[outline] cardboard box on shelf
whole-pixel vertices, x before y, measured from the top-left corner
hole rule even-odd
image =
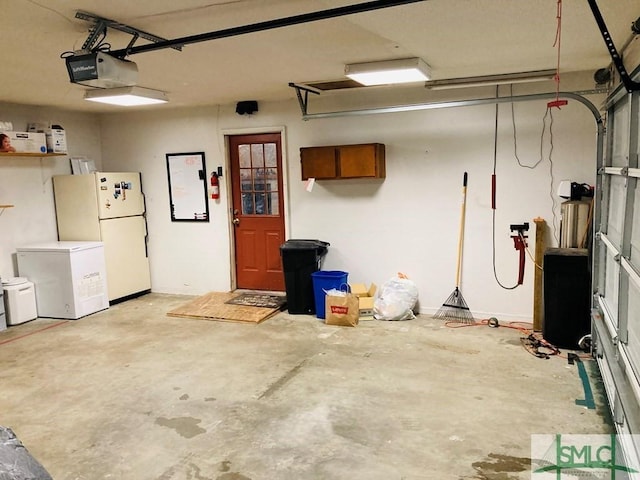
[[[48,152],[53,153],[57,153],[66,154],[67,152],[66,135],[65,130],[58,126],[53,126],[52,128],[45,130],[46,139],[47,147]]]
[[[377,289],[377,286],[372,282],[369,287],[362,283],[354,283],[349,285],[352,293],[358,297],[359,303],[359,308],[360,320],[369,320],[373,319],[374,296]]]
[[[5,131],[3,133],[9,137],[11,145],[15,148],[16,153],[33,153],[46,154],[47,150],[45,134],[43,133],[29,132]]]
[[[46,138],[46,144],[48,153],[67,154],[66,134],[62,126],[58,125],[49,125],[41,123],[28,123],[27,128],[28,132],[44,133]]]

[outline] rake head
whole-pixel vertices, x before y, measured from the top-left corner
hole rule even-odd
[[[434,318],[435,318],[462,323],[474,323],[475,320],[458,287],[456,287],[452,293],[445,301],[440,309],[435,313]]]

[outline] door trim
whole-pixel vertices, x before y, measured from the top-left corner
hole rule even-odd
[[[268,134],[276,133],[280,134],[281,140],[283,198],[284,210],[284,234],[286,240],[290,231],[290,210],[288,172],[288,152],[285,126],[266,126],[264,127],[236,128],[230,129],[221,129],[220,132],[223,136],[224,153],[225,161],[225,189],[228,208],[226,214],[227,220],[229,227],[229,254],[234,256],[230,261],[231,266],[235,265],[235,240],[233,226],[231,223],[232,217],[233,201],[232,182],[230,176],[230,160],[229,137],[237,135]],[[237,289],[237,281],[235,268],[231,268],[231,290]]]

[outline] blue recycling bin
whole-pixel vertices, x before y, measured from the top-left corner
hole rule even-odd
[[[316,316],[321,319],[325,319],[325,301],[326,295],[325,291],[333,289],[343,290],[348,287],[348,273],[343,271],[316,271],[311,274],[313,285]]]

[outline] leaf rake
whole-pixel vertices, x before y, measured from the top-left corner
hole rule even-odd
[[[462,264],[462,260],[466,206],[467,172],[465,172],[463,177],[462,200],[461,214],[458,247],[458,251],[456,273],[456,285],[454,290],[451,294],[445,301],[440,309],[435,313],[434,318],[455,322],[471,324],[475,322],[473,315],[464,299],[460,290],[460,281]]]

